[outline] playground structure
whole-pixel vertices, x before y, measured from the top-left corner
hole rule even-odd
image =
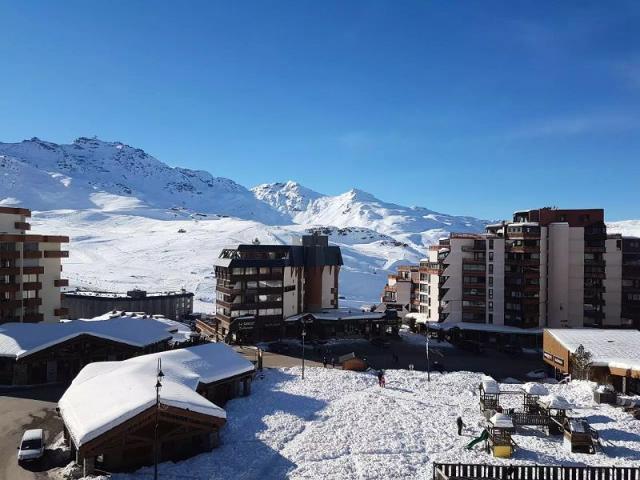
[[[543,427],[548,435],[563,435],[563,440],[566,446],[573,452],[595,453],[596,449],[600,444],[597,432],[583,419],[567,417],[567,411],[572,409],[572,405],[561,396],[548,394],[547,388],[543,385],[533,383],[525,384],[521,390],[501,391],[497,382],[490,378],[484,378],[479,388],[480,392],[480,407],[485,417],[489,420],[486,441],[487,451],[491,451],[495,457],[509,458],[513,453],[516,445],[511,438],[517,427],[526,426],[536,426]],[[500,395],[513,394],[523,395],[523,410],[518,412],[514,409],[503,410],[500,404]],[[481,440],[478,436],[466,448],[470,448]],[[500,422],[499,426],[494,422]]]
[[[479,387],[480,395],[480,409],[484,412],[493,410],[496,411],[499,407],[500,388],[498,383],[493,379],[489,377],[484,377]]]
[[[497,465],[453,463],[441,463],[433,462],[433,480],[501,480],[505,479],[514,480],[640,480],[640,468],[636,467],[608,466],[580,466],[558,465],[513,465],[503,464]]]
[[[576,419],[566,417],[563,426],[564,444],[571,452],[588,453],[595,453],[597,444],[599,446],[599,440],[597,432],[583,419]]]
[[[496,413],[490,418],[488,426],[488,434],[487,447],[494,457],[503,458],[510,458],[515,449],[516,445],[511,436],[515,431],[515,426],[508,415],[500,413]]]

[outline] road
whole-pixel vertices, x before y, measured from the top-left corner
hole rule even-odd
[[[460,349],[446,342],[431,340],[430,345],[430,358],[432,367],[437,360],[447,371],[469,371],[486,373],[499,380],[510,377],[525,381],[527,372],[545,367],[540,353],[524,353],[512,355],[488,349],[483,354],[477,354]],[[337,343],[305,348],[307,361],[307,365],[322,366],[322,359],[325,354],[328,359],[352,352],[361,358],[365,358],[370,366],[377,369],[408,369],[411,364],[417,370],[425,371],[427,366],[425,346],[421,338],[414,337],[414,343],[400,338],[391,339],[389,347],[378,347],[365,340],[343,341]],[[301,362],[302,350],[299,344],[289,343],[290,349],[286,356],[265,352],[263,359],[265,367],[282,367],[299,366]],[[255,351],[249,347],[244,347],[248,360],[255,360]]]
[[[17,464],[17,449],[24,430],[31,428],[43,428],[46,432],[45,440],[48,445],[60,433],[62,425],[60,419],[56,417],[55,407],[62,390],[58,387],[25,390],[17,392],[6,392],[0,393],[0,446],[0,478],[10,480],[24,480],[47,479],[46,471],[53,466],[58,466],[63,461],[60,451],[47,450],[43,461],[23,467]]]

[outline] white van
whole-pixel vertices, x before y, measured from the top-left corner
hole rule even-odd
[[[24,432],[20,445],[18,448],[18,462],[21,463],[37,460],[43,457],[45,448],[44,437],[44,431],[41,429],[31,429]]]

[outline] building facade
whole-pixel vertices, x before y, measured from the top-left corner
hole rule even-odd
[[[68,251],[61,250],[61,246],[69,241],[68,237],[32,234],[27,233],[31,228],[27,220],[32,215],[29,210],[20,208],[0,207],[0,323],[15,322],[57,322],[61,318],[66,318],[68,312],[62,307],[60,289],[68,285],[68,280],[61,278],[61,258],[68,258]]]
[[[404,265],[397,267],[397,274],[389,274],[387,278],[387,283],[383,289],[380,301],[386,309],[396,310],[401,318],[411,312],[417,312],[419,308],[419,267],[414,265]]]
[[[78,290],[62,293],[62,304],[68,311],[68,319],[93,318],[111,311],[145,312],[151,315],[162,315],[170,319],[179,320],[193,312],[193,293],[184,290],[173,292],[147,292],[143,290],[132,290],[125,293],[101,292]]]
[[[640,287],[640,240],[607,235],[603,209],[569,210],[544,208],[514,212],[513,221],[488,225],[484,234],[452,234],[430,248],[428,257],[421,262],[419,270],[419,310],[431,322],[463,322],[523,328],[629,327],[638,322]]]
[[[216,318],[220,339],[240,341],[253,341],[278,338],[283,335],[285,318],[302,313],[338,307],[338,285],[340,268],[343,263],[339,247],[328,246],[328,237],[320,235],[306,235],[295,240],[294,245],[239,245],[235,248],[223,249],[215,264],[216,284]]]

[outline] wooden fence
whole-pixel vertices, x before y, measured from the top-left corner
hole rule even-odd
[[[574,466],[511,465],[461,464],[433,463],[433,480],[458,480],[462,479],[475,480],[640,480],[640,467]]]

